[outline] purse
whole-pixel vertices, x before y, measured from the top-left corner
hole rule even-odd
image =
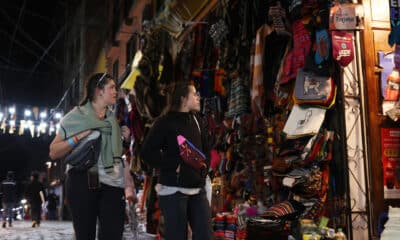
[[[319,106],[323,108],[330,108],[334,104],[336,95],[336,87],[334,81],[332,77],[318,75],[311,71],[306,71],[302,69],[299,69],[297,74],[294,92],[293,96],[295,104],[302,105],[315,105]]]
[[[97,130],[93,130],[89,135],[82,139],[79,143],[71,152],[71,153],[64,158],[64,164],[68,164],[72,166],[75,170],[83,171],[87,170],[96,164],[98,160],[101,149],[101,133]]]
[[[206,156],[198,149],[187,139],[183,136],[178,134],[177,139],[177,140],[180,152],[180,155],[183,161],[188,165],[198,172],[201,176],[205,177],[207,173],[207,171]]]

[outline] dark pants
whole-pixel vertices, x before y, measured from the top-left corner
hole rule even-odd
[[[158,207],[157,198],[157,194],[154,188],[158,181],[158,176],[151,176],[146,198],[146,232],[149,233],[153,234],[157,234],[159,230],[159,220],[157,216]]]
[[[206,197],[206,193],[203,188],[200,193],[195,195],[186,195],[179,192],[171,195],[163,196],[159,196],[159,203],[162,214],[164,218],[165,230],[165,240],[187,240],[187,224],[189,223],[192,230],[192,240],[212,240],[211,213],[209,203]]]
[[[50,211],[48,208],[47,216],[47,220],[57,220],[57,210],[51,209]]]
[[[42,210],[41,203],[37,202],[32,202],[31,205],[31,209],[32,221],[36,221],[37,224],[40,224]]]
[[[94,240],[96,237],[96,226],[97,220],[99,221],[98,236],[98,240],[117,240],[122,238],[124,223],[125,204],[124,191],[122,188],[114,187],[102,184],[99,189],[88,189],[88,176],[86,172],[77,172],[69,170],[66,186],[66,194],[68,203],[72,217],[76,240]]]
[[[13,218],[13,212],[12,210],[15,204],[13,203],[7,202],[3,202],[4,213],[3,214],[3,222],[6,222],[7,218],[8,218],[9,225],[11,225]]]

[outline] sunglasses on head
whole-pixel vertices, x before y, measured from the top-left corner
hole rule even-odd
[[[99,87],[102,82],[106,77],[107,73],[104,73],[98,81],[96,85],[96,87]]]

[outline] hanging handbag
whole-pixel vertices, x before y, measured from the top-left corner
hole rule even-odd
[[[70,154],[65,157],[64,163],[71,165],[75,169],[81,171],[87,170],[97,163],[101,149],[101,133],[97,130],[93,130],[89,135],[82,139],[76,147],[72,150]]]
[[[313,72],[299,69],[297,74],[295,87],[294,92],[294,103],[301,105],[313,105],[322,107],[326,108],[330,108],[335,101],[336,93],[336,87],[334,81],[331,77],[318,75]]]

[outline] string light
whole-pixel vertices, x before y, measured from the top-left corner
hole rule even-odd
[[[29,134],[33,137],[39,137],[45,134],[52,135],[59,131],[60,126],[59,122],[63,116],[63,112],[52,109],[50,111],[50,116],[48,116],[48,112],[47,108],[42,108],[40,112],[38,107],[26,108],[19,108],[24,109],[23,112],[19,112],[15,104],[11,106],[5,107],[0,106],[0,134],[15,134],[22,135]]]

